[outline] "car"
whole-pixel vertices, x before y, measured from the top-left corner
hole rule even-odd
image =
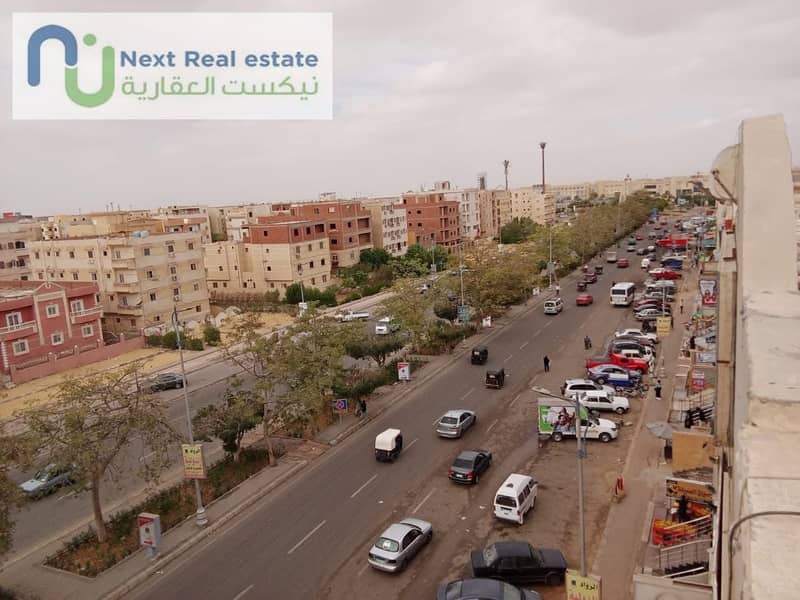
[[[566,379],[561,388],[561,395],[572,398],[577,393],[588,391],[604,391],[610,394],[614,393],[613,387],[600,384],[588,379]]]
[[[651,365],[647,360],[636,358],[627,357],[621,354],[612,352],[608,354],[598,357],[589,358],[585,360],[585,366],[587,370],[600,365],[611,364],[619,366],[631,371],[637,371],[640,375],[650,372]],[[609,386],[603,386],[609,389],[613,392],[613,388]]]
[[[607,383],[610,380],[622,380],[627,381],[631,379],[639,380],[640,376],[638,372],[632,371],[616,365],[610,364],[601,364],[587,370],[587,375],[589,379],[602,385]]]
[[[549,315],[555,315],[560,313],[563,309],[563,300],[559,297],[555,297],[545,300],[543,308],[544,314]]]
[[[635,252],[636,250],[636,245],[635,243],[631,243],[627,245],[626,250],[628,252]]]
[[[656,280],[671,280],[680,279],[682,276],[680,272],[671,269],[665,268],[657,268],[649,271],[648,273],[650,277]]]
[[[579,397],[581,404],[590,409],[600,411],[611,411],[621,415],[625,413],[631,408],[628,399],[623,396],[609,394],[603,391],[587,391]]]
[[[350,310],[343,313],[341,312],[335,314],[334,317],[337,321],[344,322],[349,322],[357,320],[368,320],[370,317],[370,313],[367,311],[358,311]]]
[[[587,293],[580,293],[576,298],[576,306],[587,306],[593,304],[593,296]]]
[[[636,234],[635,238],[636,238],[637,241],[641,241],[643,240],[643,236],[640,234]]]
[[[670,305],[659,300],[655,299],[649,299],[635,304],[632,308],[633,308],[634,313],[647,308],[652,308],[663,309],[664,314],[671,314],[671,309]]]
[[[473,550],[470,555],[471,568],[474,577],[485,577],[523,584],[543,582],[549,585],[560,585],[565,579],[567,564],[561,551],[556,549],[535,548],[525,541],[498,541],[479,550]]]
[[[644,308],[640,310],[634,314],[634,318],[641,321],[648,320],[654,320],[661,316],[669,316],[670,314],[668,310],[663,310],[660,308],[651,307],[649,308]]]
[[[437,423],[436,432],[440,437],[456,438],[460,438],[466,430],[473,426],[476,422],[476,415],[473,411],[458,409],[456,410],[450,410],[441,417]]]
[[[585,291],[587,288],[587,282],[581,280],[577,282],[576,287],[577,291],[582,292],[580,291]]]
[[[537,592],[525,590],[502,581],[486,578],[469,578],[441,584],[437,587],[436,600],[541,600],[541,596]]]
[[[60,465],[52,463],[36,472],[32,478],[20,484],[20,488],[25,496],[30,499],[37,499],[49,494],[61,487],[75,483],[75,477],[77,469],[74,465]]]
[[[584,281],[587,283],[596,283],[598,279],[596,273],[592,271],[591,271],[584,274]]]
[[[659,224],[655,224],[657,225],[654,225],[653,229],[655,230],[659,230],[661,229],[661,225]]]
[[[618,260],[617,265],[618,268],[628,268],[630,264],[629,260],[626,258],[622,258]]]
[[[609,345],[609,351],[627,355],[625,351],[635,351],[641,357],[648,359],[655,358],[656,352],[650,343],[644,344],[632,339],[626,338],[614,338]]]
[[[391,525],[384,531],[369,551],[368,564],[378,570],[392,573],[402,571],[408,563],[432,538],[433,532],[431,523],[417,518],[406,518],[399,522]]]
[[[490,467],[492,459],[491,452],[484,450],[463,450],[456,458],[448,471],[448,477],[453,481],[460,483],[473,484],[477,484],[480,479],[480,475]]]
[[[161,373],[146,382],[145,387],[147,391],[152,393],[170,389],[181,389],[184,385],[184,379],[180,373],[168,372],[166,373]]]
[[[647,254],[648,252],[647,248],[646,247],[642,247],[637,249],[636,254],[639,255],[643,256]]]
[[[375,334],[378,335],[389,335],[389,334],[397,331],[400,327],[398,323],[394,322],[393,318],[389,316],[382,318],[378,320],[375,326]]]
[[[488,348],[482,345],[478,345],[473,348],[470,355],[470,360],[471,364],[485,364],[488,359]]]
[[[658,335],[651,333],[644,333],[641,329],[635,328],[627,328],[620,331],[616,331],[613,336],[617,338],[622,337],[642,337],[647,338],[651,340],[655,343],[658,343]]]

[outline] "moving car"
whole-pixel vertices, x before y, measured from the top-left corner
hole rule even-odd
[[[487,370],[485,378],[485,386],[489,388],[499,389],[503,387],[505,378],[504,368],[501,368],[497,370]]]
[[[587,284],[586,282],[581,280],[582,281],[578,281],[576,285],[577,289],[578,292],[585,291],[587,288]]]
[[[587,293],[581,293],[576,298],[576,306],[587,306],[593,304],[593,296]]]
[[[563,302],[560,297],[557,297],[546,300],[544,304],[544,314],[551,315],[555,315],[560,313],[563,309]]]
[[[358,311],[350,310],[343,313],[341,312],[335,314],[334,317],[337,320],[341,322],[349,322],[357,320],[368,320],[370,317],[370,313],[367,311]]]
[[[541,582],[551,585],[557,585],[564,582],[567,565],[566,561],[561,551],[556,549],[534,548],[526,541],[498,541],[480,550],[471,551],[471,562],[472,572],[475,577],[487,577],[510,582],[523,584]]]
[[[146,382],[146,390],[152,393],[165,390],[182,388],[184,384],[183,378],[181,374],[172,372],[161,373]]]
[[[471,354],[471,364],[485,364],[488,359],[488,347],[481,345],[473,347]]]
[[[646,247],[642,247],[637,249],[636,254],[642,256],[643,256],[649,253]]]
[[[616,331],[613,335],[617,338],[622,337],[643,337],[649,339],[654,343],[658,343],[658,336],[653,333],[644,333],[641,329],[635,328],[627,328],[620,331]]]
[[[525,513],[534,508],[538,490],[538,481],[527,475],[512,473],[506,479],[497,491],[494,500],[494,513],[497,518],[504,520],[511,520],[523,525]]]
[[[440,437],[456,438],[460,438],[466,430],[473,426],[476,422],[476,414],[472,411],[459,409],[457,410],[451,410],[444,414],[439,420],[437,425],[436,432]]]
[[[592,271],[591,271],[584,274],[584,281],[587,283],[596,283],[598,278],[597,279],[597,274]]]
[[[384,462],[388,461],[393,462],[399,456],[402,451],[403,443],[403,438],[400,430],[390,428],[377,435],[375,439],[375,455],[377,461]]]
[[[594,270],[595,274],[600,275],[603,273],[604,269],[605,268],[601,265],[596,265],[595,267],[594,265]]]
[[[620,268],[628,268],[630,264],[629,260],[626,258],[622,258],[617,261],[617,267]]]
[[[635,238],[636,238],[637,241],[639,241],[643,240],[643,236],[640,234],[636,234]]]
[[[379,319],[375,326],[375,334],[378,335],[389,335],[389,334],[397,331],[400,327],[398,323],[394,322],[392,317],[387,316]]]
[[[53,492],[62,486],[71,485],[75,482],[76,467],[73,465],[59,465],[51,463],[34,474],[32,478],[20,484],[20,487],[25,496],[30,499],[38,499]]]
[[[636,250],[636,244],[634,243],[629,243],[626,248],[627,251],[630,252],[635,252]]]
[[[370,550],[367,562],[374,568],[383,571],[392,573],[402,571],[413,557],[426,545],[430,542],[433,534],[431,523],[420,519],[412,518],[406,518],[398,523],[393,524],[383,532]]]
[[[476,484],[480,481],[480,475],[490,467],[492,459],[492,453],[485,450],[463,450],[456,458],[448,471],[448,477],[452,480],[459,483]]]
[[[507,583],[493,579],[483,578],[470,578],[439,584],[437,591],[436,600],[541,600],[541,596],[535,591],[524,590]]]

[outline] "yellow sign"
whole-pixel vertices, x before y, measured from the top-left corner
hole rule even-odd
[[[713,504],[714,494],[714,487],[709,483],[699,481],[673,478],[666,478],[666,495],[672,498],[680,498],[684,495],[690,502],[697,502],[709,504]]]
[[[206,471],[201,444],[182,444],[182,452],[184,471],[184,477],[187,479],[206,479]]]
[[[669,335],[671,331],[671,316],[662,316],[657,318],[657,335],[660,337]]]
[[[590,575],[582,576],[576,571],[568,569],[566,575],[566,580],[567,600],[601,600],[601,585],[600,577]]]

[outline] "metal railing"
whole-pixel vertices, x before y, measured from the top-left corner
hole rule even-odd
[[[33,329],[33,333],[38,332],[37,321],[28,321],[19,323],[11,324],[4,327],[0,327],[0,334],[3,334],[24,329],[29,328]]]
[[[713,524],[712,517],[710,514],[688,521],[679,523],[663,528],[662,533],[662,547],[669,547],[679,545],[688,540],[696,540],[702,538],[710,539],[713,532]]]
[[[708,552],[712,545],[712,541],[709,537],[694,540],[678,545],[660,548],[658,558],[658,569],[667,577],[674,577],[687,575],[708,570],[709,557]]]

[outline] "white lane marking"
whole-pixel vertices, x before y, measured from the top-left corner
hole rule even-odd
[[[306,541],[315,533],[322,527],[326,524],[326,520],[323,520],[307,534],[294,546],[288,551],[287,555],[290,555]]]
[[[369,566],[369,565],[368,561],[358,572],[356,577],[360,577],[366,570]]]
[[[509,407],[513,406],[516,401],[518,400],[521,395],[522,394],[517,394],[513,399],[510,404]]]
[[[536,331],[533,335],[533,337],[537,337],[541,332],[542,330],[540,327],[540,329]]]
[[[461,400],[463,400],[465,399],[476,390],[474,389],[476,388],[472,388],[464,394],[461,398]]]
[[[435,491],[435,489],[432,489],[422,500],[412,512],[412,514],[416,514],[427,500],[428,500]]]
[[[416,438],[410,442],[402,451],[403,452],[407,451],[413,444],[417,442],[419,438]]]
[[[504,363],[509,361],[513,356],[513,355],[514,354],[510,355],[505,359],[504,358]]]
[[[487,429],[486,431],[487,435],[491,430],[498,422],[499,419],[495,419],[490,425]]]
[[[350,497],[352,499],[373,481],[377,478],[378,474],[375,474],[369,479],[353,493]]]
[[[239,600],[253,588],[255,586],[252,584],[246,588],[234,597],[233,600]]]
[[[529,345],[529,341],[527,341],[521,345],[519,349],[522,350],[528,345]]]
[[[149,453],[140,457],[138,461],[143,462],[148,458],[156,453],[157,452],[153,451]]]
[[[58,497],[57,500],[61,500],[67,498],[73,497],[77,494],[77,490],[72,490],[74,491],[69,492]]]
[[[553,321],[549,321],[543,326],[542,330],[543,329],[547,327],[551,324],[552,324]]]

